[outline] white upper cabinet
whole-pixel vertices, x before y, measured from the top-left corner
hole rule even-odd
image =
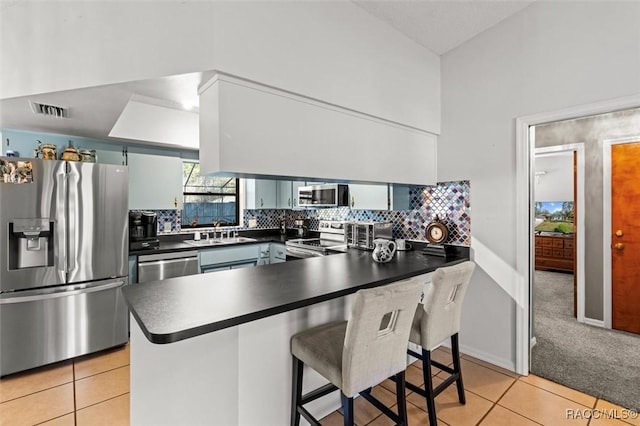
[[[300,207],[299,207],[298,190],[301,187],[306,185],[306,182],[302,181],[292,181],[292,190],[293,204],[292,208],[297,209],[295,208],[302,208]]]
[[[288,180],[278,180],[276,185],[277,199],[277,208],[282,209],[288,209],[293,208],[293,203],[292,182]]]
[[[352,209],[365,210],[388,210],[389,208],[388,186],[385,184],[376,185],[372,184],[349,184],[349,194],[350,206]]]
[[[200,88],[200,159],[203,172],[208,173],[222,172],[240,175],[289,176],[310,176],[335,180],[426,185],[436,183],[436,136],[429,133],[334,106],[290,93],[224,75],[217,75]],[[247,117],[251,118],[251,124],[247,126]]]
[[[389,187],[389,196],[391,203],[390,210],[398,211],[401,210],[409,210],[410,206],[410,186],[406,185],[392,184]]]
[[[277,185],[275,180],[257,179],[246,179],[245,191],[246,195],[246,209],[272,209],[277,208]]]
[[[128,153],[129,177],[129,209],[176,209],[175,200],[178,200],[178,208],[182,205],[183,194],[182,187],[182,158],[154,155]]]

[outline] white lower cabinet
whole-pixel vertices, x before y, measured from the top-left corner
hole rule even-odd
[[[128,262],[129,276],[128,278],[129,284],[137,283],[137,256],[130,256],[128,258]]]
[[[199,253],[199,263],[201,273],[217,272],[223,270],[235,269],[254,266],[258,265],[259,255],[259,245],[253,244],[241,246],[224,248],[218,248],[202,250]]]
[[[276,243],[270,243],[270,263],[280,263],[286,261],[286,249],[284,244]]]
[[[270,258],[270,244],[261,244],[259,247],[259,255],[257,265],[266,265],[271,263]]]

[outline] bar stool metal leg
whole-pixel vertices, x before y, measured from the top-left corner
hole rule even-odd
[[[300,403],[302,396],[303,363],[298,359],[294,355],[292,358],[292,391],[291,414],[291,426],[299,426],[300,422],[300,414],[298,410],[298,406]]]
[[[343,412],[344,422],[344,426],[354,426],[354,417],[353,402],[353,398],[348,397],[341,392],[341,396]]]
[[[431,360],[431,351],[426,350],[422,350],[423,371],[423,375],[425,390],[425,397],[430,426],[436,426],[437,422],[435,404],[435,397],[436,395],[433,386]]]
[[[395,376],[396,387],[397,405],[398,416],[400,421],[399,424],[401,426],[405,426],[408,424],[407,417],[407,411],[406,402],[405,395],[406,397],[405,376],[405,371],[402,371]]]
[[[462,404],[466,404],[466,399],[464,390],[461,370],[460,355],[459,348],[458,333],[451,336],[451,347],[452,353],[454,374],[457,376],[456,384],[459,398],[459,402]]]

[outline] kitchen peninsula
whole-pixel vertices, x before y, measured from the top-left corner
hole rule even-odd
[[[458,246],[449,258],[426,256],[419,251],[401,252],[388,264],[379,264],[372,261],[370,252],[350,249],[347,253],[271,265],[177,278],[129,286],[123,291],[132,314],[131,329],[131,425],[155,424],[283,425],[289,422],[291,362],[289,350],[289,337],[301,330],[332,320],[346,319],[349,315],[350,295],[363,288],[375,287],[419,275],[425,275],[425,284],[429,281],[429,273],[442,266],[456,264],[469,258],[468,248]],[[339,407],[338,394],[310,403],[310,410],[321,417]],[[320,376],[309,374],[305,386],[311,388],[325,383]]]

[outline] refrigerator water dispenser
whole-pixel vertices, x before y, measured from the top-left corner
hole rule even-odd
[[[15,219],[9,223],[9,269],[17,269],[53,266],[54,262],[53,228],[54,223],[47,218],[38,218],[34,219]]]

